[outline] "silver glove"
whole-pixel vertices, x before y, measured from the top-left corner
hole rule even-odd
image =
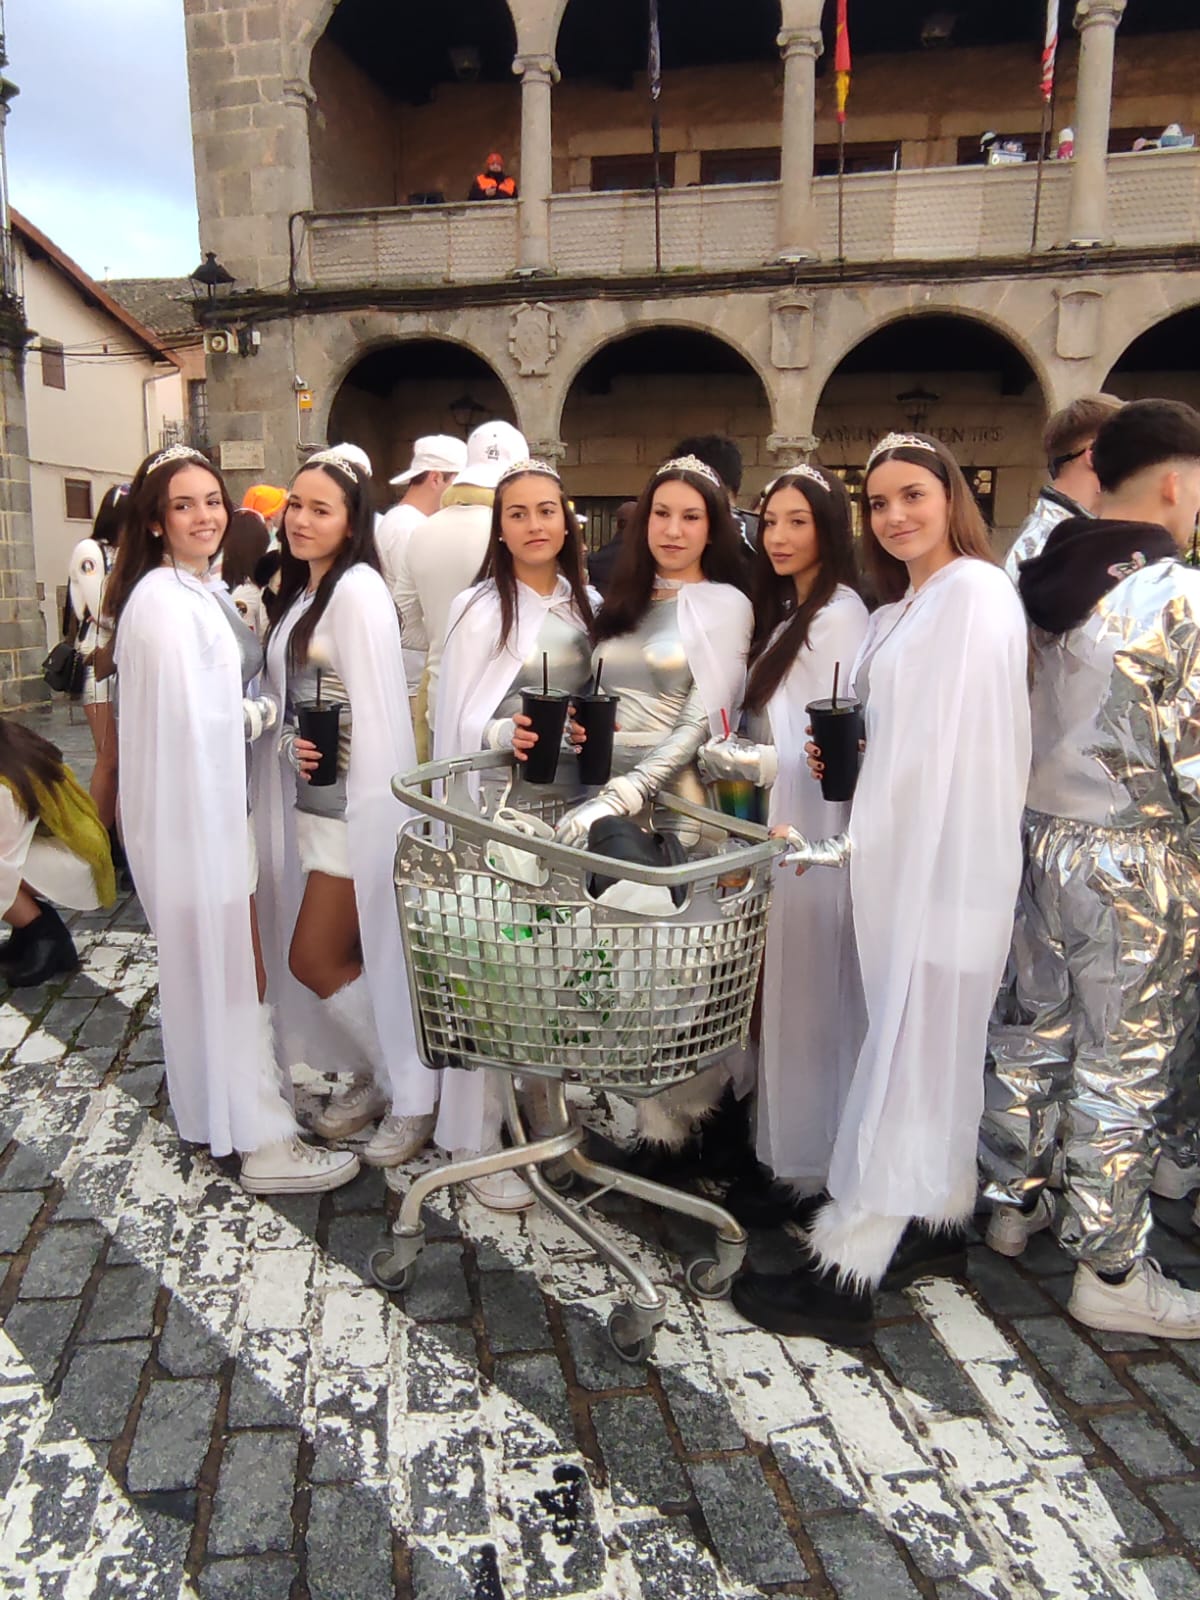
[[[274,727],[278,719],[279,709],[277,701],[268,695],[253,699],[243,699],[244,735],[247,741],[252,743],[258,739],[262,733]]]
[[[601,789],[595,797],[566,813],[557,825],[554,836],[558,842],[576,848],[586,848],[591,825],[602,818],[633,815],[642,808],[642,799],[639,789],[626,778],[618,777]]]
[[[774,746],[760,744],[736,735],[708,740],[697,753],[697,764],[702,778],[707,782],[726,780],[747,781],[759,787],[768,787],[775,782],[778,771],[778,756]]]
[[[843,868],[848,865],[851,854],[850,836],[846,832],[821,840],[810,840],[790,826],[787,833],[787,841],[791,849],[781,859],[781,864],[807,867],[816,866]]]
[[[515,722],[511,717],[494,719],[487,724],[484,735],[484,748],[494,751],[511,751],[513,747],[513,737],[515,730]]]

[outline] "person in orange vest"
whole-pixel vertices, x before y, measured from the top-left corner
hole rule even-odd
[[[497,152],[493,152],[488,155],[483,172],[475,176],[468,196],[468,200],[487,200],[499,198],[517,198],[517,185],[515,179],[505,174],[503,156]]]

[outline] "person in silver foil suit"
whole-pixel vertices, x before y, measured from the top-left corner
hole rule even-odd
[[[1093,516],[1101,493],[1092,460],[1092,446],[1100,426],[1119,409],[1122,402],[1107,394],[1084,395],[1050,417],[1044,431],[1043,444],[1051,482],[1042,487],[1032,512],[1020,528],[1005,561],[1005,570],[1015,584],[1021,564],[1039,554],[1053,528],[1068,517]]]
[[[987,1242],[1004,1255],[1019,1256],[1031,1234],[1050,1225],[1077,1265],[1068,1312],[1089,1327],[1178,1338],[1200,1338],[1200,1294],[1177,1285],[1147,1255],[1150,1189],[1171,1087],[1171,1056],[1191,1003],[1197,947],[1196,884],[1200,835],[1200,574],[1176,558],[1193,538],[1200,509],[1200,414],[1177,401],[1145,400],[1128,404],[1100,429],[1092,452],[1102,491],[1098,520],[1068,519],[1053,530],[1041,555],[1022,567],[1018,588],[1032,623],[1033,760],[1025,823],[1026,859],[1014,934],[1015,992],[1004,997],[992,1033],[980,1154],[993,1210]],[[1057,1204],[1048,1186],[1056,1138],[1064,1145],[1064,1186]]]

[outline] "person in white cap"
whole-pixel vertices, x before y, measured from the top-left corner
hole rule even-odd
[[[427,647],[427,664],[421,690],[428,726],[432,731],[437,679],[451,603],[457,595],[475,582],[488,549],[494,488],[509,466],[531,454],[525,438],[514,426],[502,421],[491,421],[478,426],[467,439],[465,465],[442,496],[442,508],[414,529],[400,555],[392,593],[401,612],[402,632],[409,646],[417,649],[422,641]]]
[[[466,442],[449,435],[433,435],[416,438],[410,467],[390,480],[391,485],[403,491],[400,499],[384,516],[376,527],[376,542],[383,576],[399,610],[398,584],[402,555],[413,531],[439,509],[443,494],[467,462]],[[406,678],[415,728],[418,733],[418,754],[422,756],[423,719],[418,719],[417,699],[426,663],[426,640],[423,633],[412,639],[405,633],[403,650]]]

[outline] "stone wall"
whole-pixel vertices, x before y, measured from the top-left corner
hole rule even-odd
[[[45,652],[45,630],[38,602],[33,535],[28,436],[24,386],[25,344],[29,334],[22,317],[11,304],[0,310],[0,703],[6,711],[46,702],[50,696],[39,671]]]

